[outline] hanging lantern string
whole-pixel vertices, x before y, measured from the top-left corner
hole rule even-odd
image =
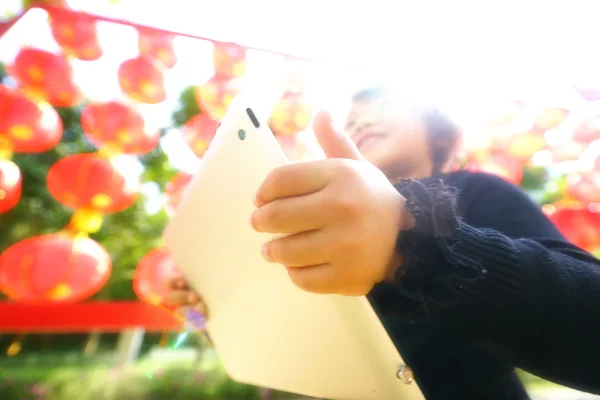
[[[74,15],[84,16],[96,20],[114,23],[133,27],[137,29],[149,29],[161,33],[180,36],[215,43],[228,44],[226,42],[210,39],[210,38],[182,32],[177,32],[159,28],[152,27],[147,25],[132,22],[122,18],[118,18],[96,15],[80,11],[68,10],[57,6],[41,5],[38,7],[45,10],[48,12],[57,12],[70,13]],[[242,46],[249,50],[254,50],[279,55],[289,59],[294,59],[299,61],[312,62],[317,61],[317,60],[305,57],[292,56],[286,53],[249,46]]]
[[[9,139],[4,138],[0,137],[0,160],[4,159],[9,160],[11,159],[13,154],[12,147],[11,143],[10,143]]]

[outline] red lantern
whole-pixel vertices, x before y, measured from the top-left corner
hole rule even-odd
[[[247,63],[246,58],[246,48],[233,43],[215,43],[212,58],[215,75],[223,79],[227,80],[242,77],[246,72]]]
[[[135,273],[133,281],[133,289],[137,296],[143,301],[162,306],[166,306],[166,298],[168,294],[168,288],[166,284],[169,279],[178,274],[177,267],[173,259],[168,251],[165,247],[160,247],[152,250],[143,257],[138,264]]]
[[[204,84],[197,87],[195,92],[197,103],[202,112],[206,113],[213,119],[217,121],[221,120],[234,97],[238,94],[241,88],[241,81],[237,80],[225,80],[215,76]]]
[[[286,92],[277,102],[274,107],[269,123],[272,130],[276,135],[293,135],[306,129],[310,124],[312,120],[312,107],[306,98],[300,93]]]
[[[219,123],[211,118],[206,114],[202,113],[191,118],[185,125],[183,129],[183,136],[187,144],[198,158],[202,158],[210,143],[214,137]]]
[[[162,72],[150,59],[143,57],[139,57],[127,60],[120,65],[118,72],[118,77],[121,88],[123,92],[133,99],[141,103],[152,104],[160,103],[166,99],[166,92],[164,86],[164,77]]]
[[[172,68],[177,62],[173,46],[174,35],[152,29],[140,28],[138,31],[138,48],[141,56],[153,61],[163,68],[168,69]]]
[[[167,208],[170,212],[174,212],[178,206],[184,191],[186,189],[192,178],[192,175],[184,172],[181,172],[172,179],[166,186],[165,190],[165,194],[167,197]]]
[[[548,205],[543,208],[544,211],[564,236],[575,245],[590,252],[597,251],[600,247],[600,214],[586,205],[580,204],[571,206],[563,205]]]
[[[534,130],[537,132],[541,132],[552,129],[556,129],[565,121],[569,114],[569,111],[561,108],[547,108],[540,114],[535,118],[534,125]]]
[[[520,161],[504,154],[498,153],[500,154],[489,154],[468,163],[466,169],[473,171],[485,172],[496,175],[516,185],[519,185],[523,177],[523,166]]]
[[[61,107],[73,107],[79,104],[82,100],[82,95],[72,81],[72,68],[68,62],[64,57],[38,49],[27,47],[21,49],[17,55],[10,70],[20,87],[28,92],[34,97],[46,101],[54,106]]]
[[[21,174],[18,166],[11,161],[0,159],[0,213],[6,212],[16,206],[21,198],[22,182]]]
[[[94,210],[103,213],[112,213],[124,210],[132,205],[138,198],[140,191],[140,183],[138,179],[128,179],[110,160],[95,153],[82,153],[68,156],[57,161],[50,169],[47,176],[47,183],[50,194],[61,204],[74,209]]]
[[[6,144],[11,151],[33,153],[45,152],[51,149],[61,140],[63,127],[62,122],[54,108],[44,102],[35,102],[24,94],[4,86],[0,85],[0,137],[4,137]]]
[[[574,131],[572,140],[588,145],[591,142],[595,140],[600,139],[600,116],[596,115],[589,118],[577,127]]]
[[[159,130],[148,130],[142,115],[132,107],[117,101],[103,103],[92,103],[83,110],[81,120],[82,127],[86,135],[96,146],[107,148],[112,153],[135,154],[144,154],[157,147],[160,137]]]
[[[54,7],[69,8],[69,6],[67,0],[30,0],[29,2],[28,0],[29,6],[30,7]]]
[[[50,26],[54,39],[61,47],[65,54],[82,60],[90,61],[99,59],[103,53],[98,41],[96,25],[95,19],[85,15],[59,10],[53,10],[50,14]]]
[[[567,180],[567,194],[574,199],[583,203],[600,202],[600,173],[596,172],[592,172],[584,175],[575,174],[568,177]]]
[[[93,240],[85,236],[62,232],[29,238],[15,244],[6,250],[0,259],[0,286],[5,293],[14,300],[30,303],[57,302],[76,302],[89,297],[102,288],[108,279],[111,269],[111,263],[110,256],[103,247]]]

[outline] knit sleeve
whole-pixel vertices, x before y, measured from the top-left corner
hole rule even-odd
[[[395,282],[377,284],[370,297],[379,313],[400,316],[414,321],[424,318],[434,318],[441,321],[451,330],[477,343],[484,343],[495,350],[495,354],[506,361],[547,379],[576,388],[600,393],[600,347],[597,339],[600,335],[600,265],[597,259],[566,241],[539,209],[521,190],[498,178],[482,175],[474,177],[467,194],[461,192],[462,209],[467,213],[461,218],[457,212],[456,192],[447,188],[438,179],[425,182],[405,181],[396,187],[407,199],[406,207],[415,218],[415,227],[398,235],[397,249],[404,259],[404,264],[396,271]]]
[[[461,241],[461,220],[457,214],[456,190],[445,186],[441,180],[434,179],[423,182],[406,179],[396,186],[397,190],[407,199],[405,207],[415,219],[414,228],[400,233],[397,242],[397,250],[403,257],[403,265],[395,272],[395,283],[380,283],[371,294],[371,299],[379,305],[378,312],[398,314],[417,321],[427,316],[433,307],[443,307],[456,302],[460,297],[460,288],[465,281],[473,281],[481,278],[487,272],[479,261],[457,251]]]

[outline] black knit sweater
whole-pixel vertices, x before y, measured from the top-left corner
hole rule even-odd
[[[528,399],[527,395],[514,372],[515,366],[552,381],[585,391],[600,393],[600,261],[567,241],[524,192],[501,179],[487,174],[460,171],[420,182],[404,181],[396,187],[407,199],[407,208],[416,218],[415,227],[398,235],[398,250],[404,257],[404,265],[398,271],[395,283],[378,283],[369,297],[408,366],[412,367],[416,379],[428,400],[477,399]]]

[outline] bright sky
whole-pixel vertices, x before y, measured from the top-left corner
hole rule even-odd
[[[69,0],[74,8],[149,25],[302,56],[316,57],[327,62],[313,63],[310,68],[311,85],[306,94],[316,108],[327,108],[342,117],[349,96],[357,87],[376,82],[394,83],[412,98],[433,99],[465,126],[465,133],[474,137],[481,136],[480,125],[490,104],[508,98],[523,98],[542,106],[562,106],[578,108],[582,101],[570,84],[582,84],[600,88],[600,54],[597,50],[596,16],[600,14],[600,1],[545,1],[500,2],[452,1],[390,2],[375,0],[350,3],[328,0],[293,2],[274,0],[235,1],[231,0],[122,0],[116,5],[109,0]],[[101,59],[93,62],[74,61],[75,80],[89,97],[97,101],[122,97],[117,80],[117,68],[122,61],[137,54],[136,33],[133,28],[109,23],[98,23],[99,38],[105,53]],[[142,107],[147,122],[161,126],[168,125],[171,112],[181,90],[189,85],[203,83],[213,74],[210,59],[212,44],[179,36],[174,44],[179,63],[165,75],[169,100],[159,105]],[[58,52],[47,25],[45,12],[39,10],[18,23],[0,43],[0,60],[9,63],[22,45],[29,45]],[[256,82],[268,81],[282,72],[282,57],[267,53],[250,52],[247,77]],[[187,170],[193,169],[197,161],[176,132],[172,132],[161,142],[176,167]],[[19,7],[15,0],[1,0],[4,8]],[[558,143],[565,138],[557,133],[554,138]]]

